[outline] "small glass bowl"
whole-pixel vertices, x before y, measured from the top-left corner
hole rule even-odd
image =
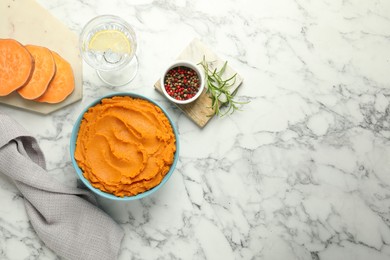
[[[166,98],[172,102],[178,104],[188,104],[195,101],[202,93],[204,89],[205,85],[204,75],[203,70],[201,70],[198,66],[193,63],[189,61],[183,60],[177,60],[167,67],[162,76],[160,82],[162,91]],[[196,73],[200,82],[200,84],[197,93],[192,97],[188,99],[180,100],[176,99],[170,95],[168,93],[165,87],[165,78],[168,72],[172,69],[176,68],[177,67],[185,67],[194,70]]]
[[[131,82],[135,77],[138,71],[138,61],[136,53],[137,47],[137,41],[135,32],[131,25],[129,24],[123,19],[117,16],[109,15],[100,15],[89,21],[83,28],[79,38],[79,47],[81,55],[84,61],[93,68],[95,69],[100,79],[105,83],[111,86],[123,86]],[[118,53],[111,50],[110,48],[102,50],[92,50],[88,47],[95,34],[104,31],[119,31],[125,36],[130,46],[130,53]]]

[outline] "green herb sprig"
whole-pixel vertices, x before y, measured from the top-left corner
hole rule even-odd
[[[231,114],[236,111],[241,109],[240,108],[242,105],[250,102],[240,102],[233,99],[237,91],[230,92],[230,87],[235,84],[236,80],[237,73],[236,73],[227,79],[222,78],[227,66],[227,60],[224,64],[218,71],[216,67],[214,70],[210,70],[208,63],[203,56],[203,60],[199,63],[203,68],[205,72],[205,81],[207,92],[210,96],[212,100],[212,108],[216,115],[222,117],[228,114]],[[225,104],[227,107],[225,111],[221,111],[220,106]]]

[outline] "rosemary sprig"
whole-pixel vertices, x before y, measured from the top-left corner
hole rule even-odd
[[[226,80],[222,78],[227,66],[227,60],[224,64],[218,71],[216,67],[214,70],[210,69],[208,63],[203,55],[203,60],[199,63],[203,68],[205,72],[205,81],[207,92],[210,96],[212,100],[212,108],[217,116],[223,117],[228,114],[231,114],[235,111],[239,110],[242,105],[249,102],[240,102],[233,99],[237,91],[230,92],[230,87],[235,84],[236,80],[237,73],[236,73]],[[226,110],[221,111],[220,106],[225,105],[227,106]]]

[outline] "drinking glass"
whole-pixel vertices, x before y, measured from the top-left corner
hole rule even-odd
[[[85,25],[80,36],[80,51],[85,62],[95,69],[98,75],[103,82],[112,86],[122,86],[127,84],[133,80],[138,70],[138,62],[136,54],[137,44],[136,36],[134,30],[126,21],[119,17],[111,15],[102,15],[94,18]]]

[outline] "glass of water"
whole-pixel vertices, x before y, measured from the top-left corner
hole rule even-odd
[[[102,15],[94,18],[85,25],[80,36],[80,51],[85,62],[95,69],[98,75],[103,82],[112,86],[122,86],[127,84],[133,80],[138,70],[138,61],[136,56],[137,42],[135,33],[132,27],[126,21],[119,17],[111,15]]]

